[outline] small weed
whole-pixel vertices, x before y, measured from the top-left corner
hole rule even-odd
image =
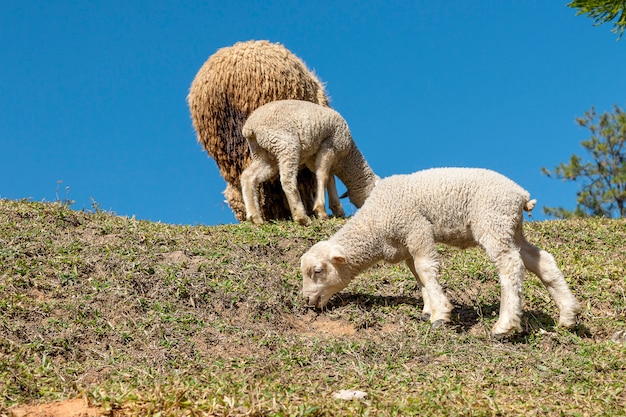
[[[64,186],[65,194],[64,198],[60,198],[59,193],[59,189],[63,183],[62,179],[57,181],[57,186],[55,192],[56,199],[55,201],[65,207],[68,208],[75,204],[75,201],[70,199],[69,197],[70,187],[68,186]]]

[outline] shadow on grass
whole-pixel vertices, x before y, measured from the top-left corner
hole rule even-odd
[[[330,311],[353,304],[361,310],[369,312],[378,307],[389,307],[410,306],[421,311],[423,304],[423,299],[409,296],[389,296],[371,295],[360,293],[346,292],[334,296],[323,310]],[[479,307],[462,304],[455,304],[452,313],[452,320],[447,326],[460,334],[469,332],[471,328],[491,317],[498,318],[500,303],[483,304]],[[506,338],[509,342],[518,343],[527,343],[529,336],[543,330],[549,332],[557,332],[557,324],[550,313],[537,310],[524,310],[522,317],[522,331]],[[582,324],[578,324],[569,331],[584,339],[592,336],[590,330]]]
[[[402,305],[407,305],[417,308],[422,306],[421,298],[419,298],[408,296],[388,296],[370,295],[361,293],[343,292],[342,293],[335,295],[330,301],[325,308],[325,310],[329,311],[352,304],[353,304],[366,311],[372,310],[372,308],[381,306],[390,307],[396,307]]]

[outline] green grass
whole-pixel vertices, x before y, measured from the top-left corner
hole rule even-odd
[[[480,250],[458,250],[442,246],[441,283],[455,307],[452,325],[436,330],[419,320],[422,303],[416,284],[404,266],[379,264],[357,278],[321,312],[308,309],[300,297],[299,257],[314,243],[338,231],[344,220],[316,221],[308,229],[286,221],[257,226],[246,224],[208,227],[165,225],[106,214],[71,211],[62,205],[0,200],[0,411],[18,405],[48,402],[83,395],[109,415],[267,415],[284,416],[531,415],[603,416],[626,415],[626,345],[609,340],[614,333],[626,329],[626,228],[625,220],[587,219],[526,223],[525,231],[530,241],[554,254],[583,308],[580,325],[572,331],[555,328],[556,308],[537,278],[529,274],[525,283],[524,333],[504,343],[491,340],[488,332],[498,316],[499,289],[494,268]],[[358,389],[368,393],[364,400],[341,401],[331,395],[342,389]]]

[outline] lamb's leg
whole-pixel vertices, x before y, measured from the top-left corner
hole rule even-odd
[[[422,287],[422,293],[424,296],[424,314],[430,314],[430,321],[435,328],[443,323],[449,322],[452,309],[452,305],[444,294],[442,289],[436,278],[438,270],[438,262],[435,256],[422,255],[418,256],[413,255],[413,268],[409,268],[421,283]]]
[[[327,187],[329,202],[329,206],[333,213],[335,217],[345,217],[345,213],[342,207],[338,194],[336,187],[336,183],[334,175],[331,174],[329,177]]]
[[[334,183],[334,178],[330,173],[334,157],[334,153],[332,149],[328,148],[323,144],[318,152],[315,162],[315,171],[317,184],[316,195],[314,205],[314,211],[319,219],[324,219],[328,218],[325,206],[325,192],[332,179],[333,188],[335,188]],[[337,196],[337,201],[339,200]]]
[[[538,276],[547,289],[557,305],[560,314],[559,325],[568,328],[576,324],[577,315],[581,312],[581,307],[570,290],[564,277],[552,255],[528,242],[523,236],[519,236],[516,240],[521,250],[521,254],[523,262],[526,268]]]
[[[434,328],[442,324],[450,321],[452,306],[437,280],[437,275],[439,267],[438,253],[436,247],[434,239],[434,232],[432,224],[425,219],[419,220],[414,221],[414,230],[417,231],[407,238],[407,245],[411,258],[407,260],[407,264],[412,273],[421,284],[424,303],[424,315],[430,315],[430,320]]]
[[[243,198],[246,210],[246,219],[256,224],[263,224],[263,219],[260,213],[259,193],[258,191],[259,185],[275,177],[278,173],[278,166],[256,156],[251,163],[242,173],[240,178]]]
[[[491,237],[487,236],[482,239],[480,243],[496,266],[501,286],[501,294],[499,319],[494,326],[492,332],[495,337],[499,337],[506,336],[516,331],[521,330],[521,320],[523,301],[522,293],[523,289],[523,280],[525,272],[524,265],[519,251],[512,241],[508,244],[502,242],[502,236]]]
[[[299,165],[299,155],[291,153],[287,159],[285,155],[281,155],[281,159],[279,162],[279,169],[281,185],[288,201],[293,220],[303,225],[308,225],[312,222],[307,215],[298,190],[297,183],[297,177]]]
[[[414,276],[419,287],[421,289],[423,302],[423,307],[421,319],[425,321],[428,321],[432,315],[432,309],[429,295],[425,288],[422,286],[421,281],[418,274],[415,269],[414,262],[412,258],[405,260],[406,264]]]
[[[317,186],[315,200],[313,209],[316,215],[320,219],[327,219],[328,215],[325,208],[325,197],[326,185],[328,182],[328,176],[325,172],[321,172],[317,171],[316,174]]]

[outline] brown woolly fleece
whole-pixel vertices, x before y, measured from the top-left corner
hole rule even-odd
[[[239,222],[245,220],[246,213],[241,194],[240,175],[250,162],[250,154],[241,130],[249,114],[257,108],[271,101],[287,99],[305,100],[327,106],[329,102],[322,83],[306,66],[304,62],[280,44],[266,41],[246,41],[220,49],[211,56],[200,69],[192,83],[187,97],[193,124],[199,141],[207,152],[216,162],[221,174],[228,184],[223,194]],[[278,179],[263,185],[260,191],[260,202],[265,220],[290,218],[290,210]],[[315,177],[306,167],[298,175],[299,190],[306,209],[311,212],[315,196]]]

